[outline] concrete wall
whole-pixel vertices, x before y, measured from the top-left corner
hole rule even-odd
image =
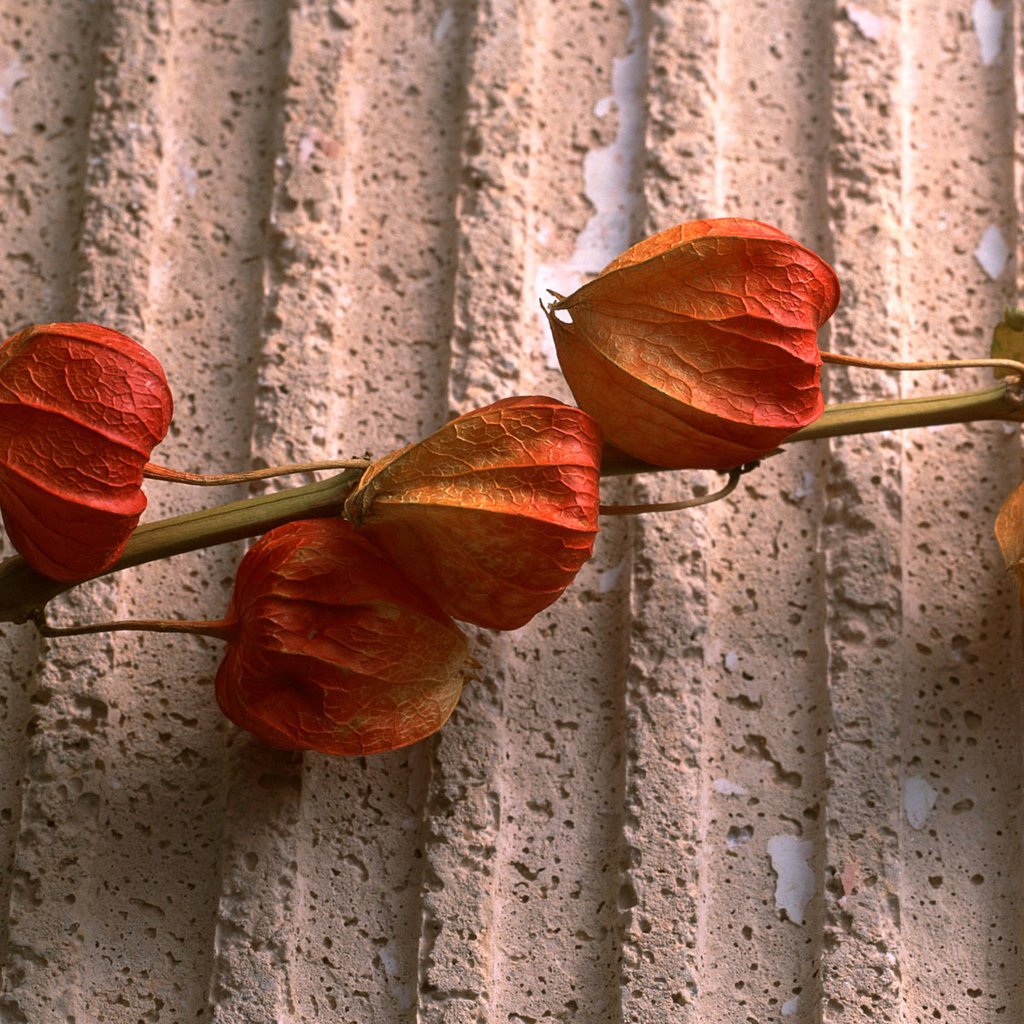
[[[42,643],[28,626],[4,627],[0,693],[0,1020],[14,1022],[594,1022],[1023,1021],[1020,614],[991,533],[995,511],[1022,474],[1017,429],[983,423],[798,445],[745,480],[733,499],[694,513],[606,524],[593,561],[561,602],[516,634],[476,636],[483,672],[440,737],[394,754],[353,760],[276,753],[240,734],[219,715],[211,685],[220,652],[215,641],[127,635]],[[568,397],[537,309],[542,289],[570,290],[640,235],[694,216],[747,215],[777,224],[834,261],[845,297],[824,342],[840,352],[915,358],[986,354],[989,329],[1019,285],[1021,9],[1010,0],[184,0],[0,0],[0,325],[5,335],[32,321],[91,319],[139,337],[165,362],[177,410],[161,461],[210,470],[391,449],[420,437],[455,413],[516,392]],[[61,620],[222,614],[240,545],[136,569],[74,591],[53,610]],[[895,376],[829,370],[832,401],[973,387],[982,374]],[[665,474],[611,485],[611,501],[686,494],[713,474]],[[150,519],[246,495],[150,485]]]

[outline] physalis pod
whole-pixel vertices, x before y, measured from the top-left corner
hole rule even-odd
[[[227,717],[268,744],[284,749],[307,749],[335,755],[359,755],[392,750],[415,742],[438,730],[454,710],[468,672],[468,640],[459,628],[432,600],[417,589],[392,562],[343,519],[295,521],[268,532],[249,551],[240,563],[228,615],[218,632],[229,644],[215,681],[217,700]]]
[[[345,505],[345,515],[401,565],[404,572],[454,618],[489,628],[508,630],[522,626],[561,595],[591,555],[598,527],[599,485],[602,438],[596,423],[587,413],[545,396],[507,398],[457,417],[429,437],[372,463]]]
[[[578,404],[595,417],[608,443],[637,458],[662,467],[728,469],[766,455],[788,436],[817,418],[823,410],[817,331],[833,313],[840,297],[836,273],[823,259],[776,228],[753,220],[727,218],[689,222],[665,230],[635,245],[609,264],[596,279],[546,309],[561,367]],[[558,318],[563,311],[572,322]]]
[[[995,521],[995,533],[1008,572],[1013,573],[1019,585],[1021,602],[1024,606],[1024,483],[1015,489],[1002,505]]]
[[[33,568],[57,580],[83,579],[102,572],[118,560],[147,503],[141,488],[144,467],[154,446],[164,438],[172,416],[172,398],[163,370],[155,357],[138,343],[116,331],[89,323],[56,323],[24,329],[0,345],[0,508],[12,544]]]

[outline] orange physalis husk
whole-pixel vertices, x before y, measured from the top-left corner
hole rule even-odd
[[[636,458],[662,467],[727,469],[758,459],[821,414],[820,359],[816,333],[833,313],[840,295],[835,273],[824,260],[777,229],[753,220],[725,218],[687,222],[656,234],[621,254],[594,280],[549,307],[548,316],[561,367],[579,405],[594,416],[609,443]],[[557,311],[568,312],[571,324],[557,318]]]
[[[147,504],[142,489],[143,469],[151,451],[165,436],[171,419],[172,399],[164,373],[156,357],[136,342],[114,330],[88,323],[57,323],[26,328],[0,345],[0,507],[12,544],[34,569],[57,580],[78,580],[100,573],[117,561]]]
[[[1003,504],[997,516],[995,524],[995,535],[1005,562],[1007,571],[1014,574],[1020,587],[1021,604],[1024,605],[1024,483],[1016,488]]]
[[[402,566],[404,572],[454,618],[489,628],[508,630],[522,626],[561,595],[591,555],[598,527],[601,434],[590,415],[548,397],[510,397],[456,418],[428,438],[372,463],[345,505],[345,514]]]
[[[459,628],[433,601],[412,585],[392,562],[342,518],[291,522],[269,532],[250,549],[240,564],[224,633],[229,645],[215,681],[217,700],[227,717],[268,744],[285,749],[307,749],[335,755],[361,755],[397,749],[429,736],[445,723],[457,703],[468,671],[468,640]]]

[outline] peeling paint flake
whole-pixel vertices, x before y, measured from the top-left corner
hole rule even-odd
[[[784,1003],[781,1008],[781,1016],[792,1016],[797,1013],[799,1006],[799,996],[796,996]]]
[[[13,90],[18,83],[27,78],[28,74],[19,60],[16,58],[0,69],[0,133],[6,136],[14,135],[15,129],[13,113]]]
[[[850,4],[846,8],[847,15],[863,37],[871,41],[876,41],[881,38],[885,29],[885,18]]]
[[[788,834],[775,835],[767,841],[767,852],[777,879],[775,894],[776,908],[784,911],[793,923],[803,926],[806,906],[814,894],[815,888],[814,874],[809,862],[813,852],[813,843]]]
[[[903,787],[903,797],[904,809],[908,823],[913,829],[918,830],[923,828],[934,807],[939,793],[922,776],[910,776],[905,779]]]
[[[987,275],[993,280],[999,277],[1005,267],[1010,255],[1008,246],[999,228],[991,224],[985,231],[974,254],[978,262]]]
[[[739,784],[724,778],[714,779],[711,787],[719,794],[727,796],[742,796],[748,794],[746,788]]]
[[[802,474],[802,483],[791,491],[791,497],[795,500],[800,500],[814,493],[816,482],[816,473],[813,471],[804,470]]]
[[[600,572],[598,579],[598,588],[600,593],[607,593],[613,590],[620,578],[625,566],[625,561],[621,561],[614,566]]]
[[[432,37],[435,44],[441,43],[449,34],[455,23],[455,10],[451,7],[447,7],[441,14],[435,26]]]
[[[637,210],[641,201],[637,187],[638,171],[644,153],[646,65],[637,0],[623,0],[631,20],[626,55],[612,60],[612,95],[598,99],[594,109],[595,117],[604,118],[614,111],[619,115],[616,136],[610,145],[589,150],[583,161],[584,193],[595,210],[578,235],[572,256],[562,264],[539,264],[536,279],[537,294],[546,297],[546,289],[551,288],[562,294],[571,294],[634,241],[632,233]],[[541,349],[547,368],[559,369],[553,343],[545,327]]]
[[[979,42],[981,60],[984,65],[989,65],[995,61],[1002,49],[1002,39],[1006,13],[989,0],[974,0],[972,7],[972,19],[974,30]]]

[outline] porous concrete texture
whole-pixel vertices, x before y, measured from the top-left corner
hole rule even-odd
[[[748,477],[729,501],[668,517],[606,521],[592,562],[561,601],[517,633],[474,635],[483,671],[440,736],[393,754],[349,760],[276,752],[240,733],[220,716],[212,691],[216,641],[126,634],[41,642],[30,626],[4,626],[0,689],[0,1020],[14,1024],[531,1022],[728,1024],[1024,1021],[1021,616],[991,533],[996,509],[1022,476],[1018,429],[979,423],[795,445]],[[895,359],[986,355],[990,328],[1019,290],[1023,15],[1009,0],[0,0],[0,323],[4,336],[29,323],[84,318],[142,339],[167,366],[177,409],[160,461],[209,471],[395,449],[460,412],[516,392],[567,396],[537,304],[546,287],[568,292],[641,235],[691,217],[742,215],[773,222],[835,262],[845,298],[822,343],[838,351]],[[62,622],[137,616],[219,617],[243,546],[234,544],[130,571],[76,589],[51,610]],[[827,370],[833,402],[980,387],[984,373],[914,375]],[[606,501],[676,497],[720,478],[697,472],[612,482]],[[148,520],[251,494],[150,484]]]

